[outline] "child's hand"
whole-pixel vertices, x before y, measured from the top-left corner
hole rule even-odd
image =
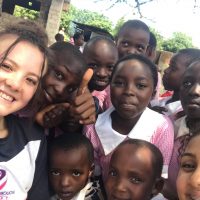
[[[37,113],[36,117],[36,121],[42,126],[46,128],[51,128],[56,126],[62,122],[64,115],[68,109],[70,105],[67,103],[64,103],[60,104],[50,105],[45,108],[41,111]]]
[[[58,126],[64,119],[64,118],[66,114],[66,112],[68,112],[69,104],[67,104],[68,106],[67,106],[63,104],[59,104],[57,105],[53,108],[45,113],[43,117],[43,123],[45,128],[50,128]]]
[[[70,113],[75,119],[79,120],[79,123],[82,124],[86,124],[84,125],[95,123],[96,119],[96,110],[94,100],[92,95],[87,88],[86,88],[83,94],[77,95],[73,103],[70,107]]]

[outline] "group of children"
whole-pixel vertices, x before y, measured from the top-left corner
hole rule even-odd
[[[26,199],[49,200],[100,200],[104,199],[113,200],[128,199],[132,200],[163,199],[199,199],[199,166],[198,145],[200,126],[200,49],[182,49],[173,56],[170,63],[163,76],[163,82],[165,89],[173,91],[173,95],[167,98],[155,100],[159,80],[157,67],[153,62],[156,49],[148,26],[140,20],[129,20],[123,24],[118,33],[115,42],[109,37],[97,36],[90,39],[85,45],[82,53],[74,46],[66,42],[57,42],[47,47],[47,36],[42,28],[32,22],[23,21],[16,25],[12,25],[0,33],[0,57],[1,61],[0,72],[0,144],[0,199],[22,200]],[[94,70],[91,79],[85,80],[88,68]]]

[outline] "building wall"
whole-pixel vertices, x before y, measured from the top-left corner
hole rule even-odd
[[[54,38],[56,33],[58,33],[59,26],[60,22],[61,13],[63,9],[63,5],[66,11],[66,5],[70,3],[70,0],[41,0],[41,7],[39,19],[38,19],[40,23],[42,23],[46,29],[49,37],[50,43],[51,44],[56,41],[55,40]],[[20,18],[17,18],[12,15],[5,13],[2,12],[2,3],[3,1],[4,0],[0,0],[0,30],[7,24],[16,22],[20,20]]]

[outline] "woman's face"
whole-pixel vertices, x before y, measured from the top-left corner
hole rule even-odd
[[[200,199],[200,156],[199,158],[200,152],[199,144],[200,142],[200,136],[198,132],[198,135],[197,135],[191,139],[186,148],[184,153],[181,156],[180,166],[179,173],[178,175],[176,185],[177,183],[177,188],[178,196],[180,200],[196,200]]]
[[[44,59],[43,55],[39,48],[32,44],[26,41],[21,41],[14,46],[11,50],[3,62],[3,58],[6,51],[12,44],[17,38],[17,35],[6,34],[0,37],[0,97],[0,116],[4,116],[17,111],[21,109],[26,106],[31,99],[35,93],[41,76],[41,72]]]

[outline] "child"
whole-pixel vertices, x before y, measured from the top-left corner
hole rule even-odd
[[[117,46],[119,54],[119,58],[121,58],[126,55],[133,54],[141,54],[145,55],[146,53],[147,48],[149,44],[150,36],[150,31],[147,25],[143,22],[139,20],[129,20],[123,24],[118,33],[116,39],[117,37]]]
[[[84,39],[84,34],[82,33],[76,32],[73,37],[75,47],[82,52],[83,51]]]
[[[45,112],[42,122],[36,117],[39,123],[47,128],[55,127],[62,122],[63,116],[66,112],[71,112],[71,114],[75,119],[83,120],[82,123],[90,123],[95,121],[89,117],[95,116],[95,108],[93,99],[90,93],[87,91],[83,94],[77,96],[77,91],[80,85],[83,76],[87,68],[83,55],[75,48],[72,44],[64,42],[59,42],[53,44],[50,48],[53,54],[49,61],[49,67],[47,72],[44,78],[43,77],[44,98],[43,102],[38,103],[41,105],[40,112],[42,112],[48,108],[49,105],[50,109],[53,104],[53,108]],[[65,106],[61,106],[59,103],[65,103]],[[56,107],[54,104],[59,104]]]
[[[99,115],[95,127],[91,125],[87,127],[88,129],[84,132],[93,144],[96,155],[96,175],[100,175],[102,170],[104,180],[106,179],[109,162],[112,153],[119,144],[128,138],[143,139],[156,145],[162,153],[164,158],[164,168],[163,173],[166,174],[172,151],[174,138],[173,130],[173,126],[170,121],[166,117],[151,110],[147,107],[153,95],[157,82],[157,70],[155,65],[147,58],[141,55],[132,54],[119,60],[116,65],[113,72],[111,84],[111,100],[114,107],[109,108],[107,111]],[[100,171],[98,168],[100,164]]]
[[[167,186],[168,192],[167,190],[166,194],[170,194],[176,197],[176,187],[175,185],[179,167],[178,159],[181,153],[184,151],[185,145],[187,143],[188,137],[197,133],[200,131],[200,105],[200,88],[200,60],[198,60],[190,65],[186,70],[182,79],[181,87],[180,88],[180,98],[183,109],[186,115],[186,116],[183,117],[175,121],[175,140],[173,153],[169,168],[169,183]]]
[[[89,90],[93,92],[92,94],[98,98],[101,111],[105,110],[111,106],[109,88],[110,80],[112,71],[113,71],[114,66],[117,61],[118,57],[118,54],[116,46],[113,41],[109,38],[101,36],[96,36],[89,40],[89,41],[85,46],[83,53],[84,56],[86,60],[88,67],[92,68],[94,70],[94,74],[90,82],[89,83]]]
[[[200,199],[200,156],[199,158],[200,152],[199,146],[200,142],[200,137],[199,132],[198,134],[193,136],[190,140],[184,152],[181,156],[180,161],[180,167],[176,183],[179,200],[194,199]]]
[[[128,139],[120,144],[115,150],[112,156],[110,161],[108,178],[106,182],[106,187],[108,200],[117,199],[127,199],[150,200],[154,196],[161,192],[164,182],[164,181],[161,177],[162,168],[163,164],[163,158],[161,152],[155,146],[150,143],[143,140],[132,139]]]
[[[41,128],[27,120],[19,118],[11,114],[25,107],[31,100],[34,104],[34,98],[32,97],[38,98],[40,94],[40,86],[41,78],[46,71],[46,58],[48,38],[43,28],[42,28],[33,22],[27,21],[22,21],[5,28],[6,29],[0,32],[0,111],[0,141],[1,145],[0,152],[0,178],[1,182],[0,187],[0,199],[11,199],[22,200],[26,199],[31,200],[43,200],[49,198],[47,178],[46,167],[46,142],[43,130]]]
[[[153,63],[154,57],[155,59],[156,43],[156,39],[154,35],[150,31],[147,25],[143,22],[139,20],[130,20],[126,22],[125,22],[120,29],[117,35],[117,44],[119,56],[120,59],[124,56],[131,54],[141,54],[147,56]],[[161,78],[159,72],[158,75],[158,82],[157,84],[155,93],[152,98],[157,98],[159,94],[160,84],[160,80]]]
[[[94,160],[93,149],[92,145],[88,139],[84,136],[80,134],[74,133],[76,134],[64,134],[58,137],[50,144],[49,161],[49,178],[53,189],[56,194],[50,200],[55,200],[59,199],[66,200],[87,200],[91,199],[100,200],[104,200],[98,187],[98,182],[91,182],[90,179],[92,175],[94,167]]]
[[[149,44],[146,51],[146,56],[154,63],[155,63],[156,55],[157,40],[155,35],[151,32],[150,33],[150,37]],[[162,79],[161,77],[161,73],[160,73],[158,68],[159,68],[157,65],[158,75],[158,82],[157,84],[155,96],[154,95],[153,99],[159,99],[160,92]]]
[[[152,107],[157,106],[159,107],[164,107],[164,114],[171,117],[173,119],[177,119],[176,114],[180,111],[182,111],[182,107],[180,101],[180,93],[179,95],[181,81],[183,74],[188,66],[194,61],[200,58],[200,49],[188,48],[187,49],[183,49],[181,50],[173,56],[171,60],[168,68],[164,71],[163,80],[163,84],[165,89],[167,90],[171,90],[173,91],[173,95],[172,96],[163,98],[158,101],[151,101],[151,105]],[[161,112],[163,109],[161,108]]]

